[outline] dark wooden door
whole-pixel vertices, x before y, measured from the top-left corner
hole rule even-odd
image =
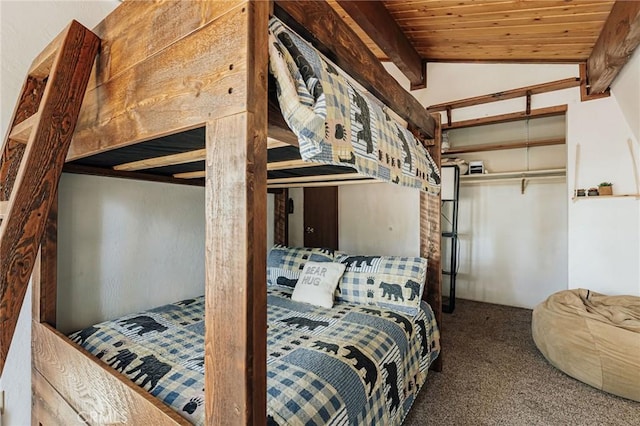
[[[304,245],[307,247],[320,247],[338,250],[338,187],[318,187],[316,188],[304,188]]]

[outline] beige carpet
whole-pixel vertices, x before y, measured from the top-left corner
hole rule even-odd
[[[640,426],[640,403],[607,394],[575,380],[551,366],[538,351],[531,337],[531,310],[461,300],[457,300],[455,313],[444,314],[443,325],[444,369],[442,373],[431,372],[404,424],[411,425],[590,425]]]

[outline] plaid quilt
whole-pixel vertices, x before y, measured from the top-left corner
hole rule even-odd
[[[388,108],[347,78],[343,71],[320,55],[318,51],[308,44],[274,17],[269,22],[269,45],[270,70],[276,81],[278,99],[285,121],[298,137],[301,157],[306,161],[352,167],[362,174],[381,180],[438,194],[440,189],[440,170],[427,151],[411,132],[394,120]]]
[[[332,310],[291,301],[292,288],[275,286],[268,289],[267,417],[269,425],[332,425],[361,424],[400,425],[426,378],[428,367],[439,354],[439,333],[431,310],[425,302],[419,314],[415,317],[368,306],[338,302]],[[204,425],[204,297],[199,297],[134,314],[86,328],[71,335],[72,340],[161,400],[195,425]]]

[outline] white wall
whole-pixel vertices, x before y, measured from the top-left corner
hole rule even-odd
[[[339,248],[343,251],[356,254],[379,255],[419,256],[419,196],[414,189],[383,183],[361,185],[347,185],[339,188]]]
[[[587,288],[606,294],[625,294],[640,295],[640,201],[634,198],[628,199],[582,199],[569,203],[569,288]],[[627,123],[616,99],[616,90],[611,97],[573,105],[569,111],[569,192],[566,197],[571,197],[573,188],[587,188],[603,181],[613,182],[614,194],[640,193],[634,172],[640,165],[638,142]]]
[[[303,188],[291,188],[289,191],[289,198],[293,200],[294,208],[293,214],[288,215],[289,225],[289,245],[293,247],[300,247],[304,246],[304,232],[303,228],[304,222],[304,192]]]
[[[639,106],[640,59],[637,52],[613,86],[613,97],[582,103],[577,88],[533,96],[532,108],[568,104],[566,122],[560,122],[567,139],[567,145],[547,148],[543,151],[525,150],[489,154],[488,161],[496,171],[567,166],[567,179],[531,182],[524,194],[520,194],[520,182],[462,186],[460,212],[461,260],[458,290],[458,297],[531,308],[552,293],[567,288],[584,287],[610,294],[640,294],[640,209],[638,200],[603,199],[571,201],[576,173],[575,149],[580,144],[581,158],[578,169],[578,187],[592,187],[605,180],[613,181],[616,193],[637,193],[633,162],[639,167],[637,139],[633,130],[640,125]],[[399,218],[398,212],[417,210],[417,194],[392,187],[382,197],[379,185],[359,185],[340,188],[340,247],[344,250],[372,253],[418,253],[416,230],[411,217],[402,225],[388,225]],[[455,64],[433,63],[428,68],[428,88],[413,93],[423,104],[427,105],[576,76],[579,72],[576,65],[539,65]],[[524,99],[517,99],[453,111],[454,121],[524,110]],[[488,138],[507,140],[520,130],[511,125],[471,129],[456,136],[459,143],[486,143]],[[558,127],[557,118],[556,122],[531,135],[531,139],[557,136]],[[406,86],[406,81],[393,65],[389,65],[392,74]],[[629,153],[629,140],[633,148],[635,161]],[[302,230],[301,218],[296,221]]]
[[[100,177],[63,174],[59,191],[58,284],[58,329],[65,334],[105,320],[179,300],[204,294],[204,247],[205,243],[204,188],[164,184]]]
[[[530,181],[524,194],[520,194],[520,182],[501,182],[461,187],[461,200],[459,212],[460,256],[457,297],[516,306],[533,307],[553,292],[567,288],[567,214],[566,183],[563,178],[550,181]],[[413,191],[388,185],[381,191],[382,185],[356,185],[340,187],[340,249],[356,252],[415,255],[419,252],[419,237],[418,194]],[[429,64],[427,89],[413,93],[426,106],[437,103],[565,78],[577,76],[577,66],[557,65],[549,66],[474,64],[439,64]],[[522,122],[449,132],[453,145],[462,145],[555,137],[563,137],[567,129],[563,118],[551,118],[529,123]],[[481,156],[492,171],[499,171],[566,167],[566,147],[560,146],[487,153]],[[522,99],[454,110],[454,121],[523,110]],[[532,108],[538,108],[565,103],[580,96],[576,88],[549,95],[541,95],[533,97]],[[390,72],[407,87],[408,83],[393,65],[389,65]],[[469,159],[479,154],[468,154]]]
[[[630,128],[634,135],[636,140],[640,140],[640,49],[636,49],[630,60],[620,73],[612,84],[612,90]]]

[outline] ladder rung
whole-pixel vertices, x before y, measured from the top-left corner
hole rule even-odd
[[[67,32],[65,31],[57,36],[33,61],[28,73],[30,75],[37,78],[43,78],[48,76],[49,74],[56,56],[56,52],[60,47]]]
[[[9,201],[0,201],[0,219],[4,219],[6,216],[9,206]]]
[[[27,143],[32,130],[38,122],[40,115],[38,112],[20,123],[13,127],[10,133],[9,138],[18,142]]]

